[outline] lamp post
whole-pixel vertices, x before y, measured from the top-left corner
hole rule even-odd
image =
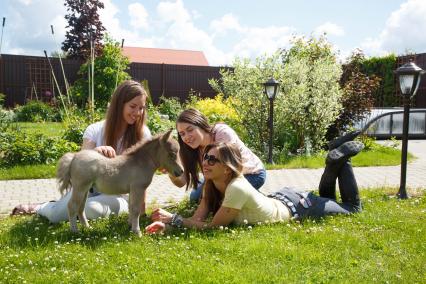
[[[408,141],[409,122],[410,102],[412,97],[414,97],[419,86],[421,78],[421,75],[426,72],[411,61],[396,69],[395,73],[399,78],[400,87],[403,98],[404,111],[403,116],[403,124],[402,143],[401,166],[401,170],[400,187],[397,196],[401,199],[408,199],[406,188],[407,155]]]
[[[270,105],[269,112],[269,118],[268,122],[269,126],[269,148],[268,159],[268,163],[273,164],[272,154],[273,144],[273,111],[274,105],[273,107],[274,100],[277,94],[279,84],[275,79],[271,78],[269,80],[264,83],[263,84],[265,89],[265,93],[267,96],[269,100]]]

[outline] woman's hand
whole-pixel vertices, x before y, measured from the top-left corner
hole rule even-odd
[[[105,157],[112,158],[116,157],[116,153],[114,149],[110,146],[99,146],[95,148],[94,149],[94,150],[101,154],[105,156]]]
[[[158,221],[168,224],[166,223],[170,223],[172,218],[173,214],[163,209],[159,208],[156,208],[151,215],[152,222],[153,221]]]
[[[166,228],[166,225],[164,223],[157,221],[151,224],[147,226],[146,225],[145,232],[148,234],[160,234],[164,232]]]

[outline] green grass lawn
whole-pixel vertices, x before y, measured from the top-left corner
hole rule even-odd
[[[401,150],[389,147],[379,146],[374,149],[366,151],[363,151],[356,156],[352,158],[352,162],[353,166],[357,167],[374,166],[390,166],[399,165],[401,161]],[[315,155],[310,157],[302,156],[296,156],[291,158],[283,164],[273,164],[275,165],[268,164],[266,165],[267,169],[279,169],[286,168],[290,169],[299,168],[320,168],[324,167],[325,163],[325,157],[326,153],[321,155]],[[415,157],[409,153],[408,156],[408,161],[412,161]]]
[[[91,222],[93,228],[78,234],[71,234],[67,223],[51,225],[44,219],[37,217],[8,217],[0,220],[0,277],[2,283],[179,283],[373,283],[421,283],[426,281],[426,198],[425,194],[406,200],[399,200],[391,197],[388,193],[395,193],[397,189],[362,190],[361,195],[364,205],[364,212],[355,215],[330,217],[317,221],[296,222],[272,225],[268,224],[228,228],[198,232],[191,230],[175,230],[160,236],[143,235],[140,239],[131,234],[126,223],[126,215]],[[148,224],[148,219],[142,219],[141,226]]]
[[[40,133],[45,135],[49,137],[59,137],[62,135],[62,131],[64,128],[63,123],[59,122],[42,122],[36,123],[24,122],[20,122],[15,124],[23,131],[31,133]]]

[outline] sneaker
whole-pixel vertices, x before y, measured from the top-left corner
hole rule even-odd
[[[357,131],[352,131],[329,142],[328,145],[329,150],[332,150],[338,147],[344,143],[350,141],[354,140],[360,133],[361,135],[361,130],[355,130]]]
[[[349,141],[342,144],[338,147],[330,151],[329,152],[326,159],[326,163],[333,163],[337,162],[342,161],[356,155],[357,154],[364,148],[364,144],[362,142],[356,141]]]

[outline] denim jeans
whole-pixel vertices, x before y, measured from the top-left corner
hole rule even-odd
[[[327,215],[342,214],[351,214],[362,210],[360,205],[354,204],[350,202],[345,202],[339,203],[333,199],[322,197],[316,195],[311,192],[307,193],[295,191],[293,188],[285,187],[280,190],[267,196],[282,201],[280,197],[284,196],[291,202],[295,209],[298,219],[309,218],[319,218],[323,217]],[[287,205],[284,201],[283,203],[288,207],[288,203]]]
[[[267,170],[263,169],[258,173],[254,174],[247,174],[243,176],[247,179],[247,180],[255,189],[259,190],[261,186],[265,183],[266,177],[266,171]],[[190,194],[190,202],[197,202],[201,199],[202,193],[202,189],[204,185],[204,178],[205,177],[201,178],[196,188],[193,189]]]

